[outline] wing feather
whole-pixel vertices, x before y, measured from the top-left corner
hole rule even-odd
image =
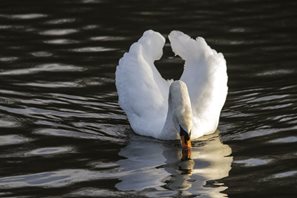
[[[116,86],[118,93],[120,106],[125,112],[128,118],[132,128],[138,134],[156,137],[160,134],[165,121],[168,107],[167,101],[170,82],[163,79],[154,64],[154,61],[161,58],[165,41],[164,37],[160,34],[148,29],[138,41],[131,46],[129,52],[124,54],[124,55],[120,60],[116,70]]]
[[[228,87],[227,86],[227,79],[228,81],[226,62],[222,53],[218,53],[214,50],[210,48],[202,37],[199,37],[195,40],[183,33],[178,31],[172,31],[169,36],[173,52],[185,60],[185,68],[180,80],[184,81],[187,85],[191,101],[193,116],[193,126],[195,137],[214,132],[218,125],[220,113],[226,99]]]

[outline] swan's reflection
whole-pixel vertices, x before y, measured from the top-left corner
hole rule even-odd
[[[231,148],[221,142],[217,133],[204,137],[203,141],[195,141],[192,150],[192,160],[184,161],[180,161],[181,157],[181,150],[177,142],[167,142],[155,140],[138,136],[132,136],[128,145],[120,151],[120,155],[126,158],[117,162],[124,174],[120,179],[121,181],[115,186],[120,190],[127,190],[140,191],[152,189],[156,190],[164,195],[199,195],[203,194],[212,197],[223,197],[222,191],[227,188],[224,184],[213,181],[228,176],[233,158],[230,156],[231,152]]]

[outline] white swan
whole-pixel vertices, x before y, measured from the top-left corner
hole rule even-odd
[[[165,43],[165,38],[159,33],[148,29],[138,41],[131,46],[129,52],[125,54],[120,60],[116,70],[116,86],[119,98],[119,103],[121,107],[126,113],[132,129],[138,134],[165,140],[180,139],[195,139],[207,134],[213,133],[217,128],[221,110],[225,102],[228,88],[227,85],[227,73],[226,62],[222,54],[217,52],[209,47],[203,38],[199,37],[195,40],[183,33],[178,31],[173,31],[169,34],[169,38],[173,52],[185,60],[185,66],[184,71],[179,81],[166,80],[162,78],[155,66],[154,61],[160,59],[163,53],[162,49]]]

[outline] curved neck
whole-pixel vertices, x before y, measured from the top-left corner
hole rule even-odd
[[[190,132],[192,127],[192,113],[191,104],[186,84],[182,81],[178,80],[180,81],[174,81],[170,86],[168,101],[168,110],[166,120],[164,126],[162,130],[162,136],[166,139],[178,139],[179,137],[179,133],[180,127],[187,131],[188,132]]]

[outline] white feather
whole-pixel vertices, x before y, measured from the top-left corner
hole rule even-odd
[[[217,128],[221,110],[225,102],[228,90],[227,83],[228,80],[226,62],[222,53],[218,53],[214,50],[210,48],[202,37],[199,37],[195,40],[181,32],[177,31],[172,31],[169,36],[173,52],[185,60],[185,68],[180,80],[184,81],[187,84],[191,101],[193,114],[193,121],[192,138],[197,138],[203,135],[213,133]]]
[[[120,106],[125,112],[134,131],[140,135],[151,136],[157,138],[160,134],[166,118],[167,110],[167,101],[170,82],[163,79],[157,70],[153,62],[162,56],[162,49],[165,43],[165,40],[162,35],[156,32],[150,30],[145,32],[139,40],[131,46],[129,52],[124,54],[124,55],[120,60],[116,70],[116,85],[118,93]]]
[[[172,81],[167,81],[161,77],[154,64],[154,61],[160,59],[165,41],[162,35],[156,32],[150,30],[145,32],[139,40],[131,46],[129,52],[125,54],[120,60],[116,70],[116,86],[118,93],[120,106],[126,113],[132,128],[138,134],[161,139],[177,139],[178,135],[179,125],[190,132],[193,139],[215,131],[218,125],[220,113],[226,98],[227,92],[227,82],[226,63],[222,54],[211,49],[206,43],[203,38],[192,39],[188,36],[180,32],[176,31],[171,32],[169,36],[173,51],[178,55],[185,60],[185,69],[181,77],[182,81],[174,82],[172,87],[171,85]],[[169,89],[172,101],[168,100]]]

